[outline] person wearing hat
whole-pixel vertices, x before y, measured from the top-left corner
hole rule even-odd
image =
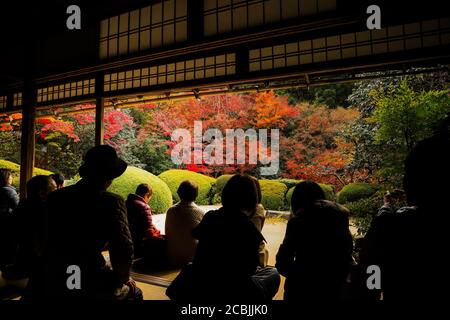
[[[38,298],[47,297],[53,299],[107,299],[111,300],[142,299],[142,293],[130,278],[130,272],[133,256],[133,245],[128,224],[125,202],[120,196],[106,191],[113,180],[123,174],[127,167],[126,162],[119,158],[113,147],[105,145],[92,147],[86,154],[83,163],[79,169],[81,179],[77,184],[57,190],[48,197],[48,231],[44,253],[42,270],[36,270],[30,281],[28,291],[24,298]],[[110,265],[106,263],[102,252],[108,246]]]

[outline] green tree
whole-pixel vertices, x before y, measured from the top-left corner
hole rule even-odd
[[[348,97],[348,101],[353,108],[357,108],[360,112],[360,117],[354,121],[348,124],[342,132],[343,137],[354,145],[354,150],[353,159],[347,169],[351,171],[360,170],[367,173],[365,177],[360,177],[361,179],[370,181],[374,175],[379,182],[390,182],[385,180],[392,172],[398,173],[388,179],[400,184],[399,173],[402,169],[396,165],[403,162],[404,156],[406,151],[398,152],[396,142],[388,139],[381,141],[378,132],[379,126],[383,124],[372,118],[376,109],[378,108],[378,102],[382,97],[395,96],[397,91],[401,90],[402,83],[406,82],[408,87],[411,91],[416,93],[438,91],[446,90],[449,74],[443,71],[437,72],[428,72],[423,69],[424,73],[405,76],[397,76],[394,71],[389,71],[372,75],[382,76],[380,78],[365,80],[355,83],[352,92]],[[407,72],[418,72],[423,70],[411,69]],[[440,108],[445,107],[441,104]],[[427,126],[432,125],[428,122]]]
[[[419,141],[432,135],[436,125],[450,113],[450,91],[444,90],[415,91],[410,85],[405,78],[396,89],[391,85],[386,92],[374,92],[374,97],[377,104],[372,116],[368,120],[377,123],[377,129],[375,133],[375,142],[386,146],[390,149],[384,157],[382,173],[385,175],[392,175],[397,176],[402,174],[403,170],[403,162],[406,156],[416,144]]]

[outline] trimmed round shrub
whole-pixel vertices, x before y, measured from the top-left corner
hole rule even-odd
[[[212,199],[211,190],[216,181],[214,178],[194,172],[186,170],[172,169],[173,170],[168,170],[160,174],[159,177],[161,179],[167,184],[172,194],[172,199],[176,202],[180,201],[177,191],[178,188],[181,183],[186,180],[190,180],[196,183],[199,189],[199,193],[196,201],[195,202],[200,205],[206,205],[210,204],[210,196]]]
[[[147,183],[153,188],[153,195],[149,203],[153,213],[158,214],[164,213],[173,205],[172,196],[169,188],[165,182],[156,176],[149,172],[139,168],[129,166],[123,175],[114,180],[108,191],[118,194],[126,199],[130,193],[134,193],[138,185],[142,183]]]
[[[259,180],[261,188],[262,198],[262,203],[265,208],[271,210],[283,210],[286,208],[285,195],[287,191],[286,185],[280,182],[273,180]]]
[[[319,185],[324,192],[325,194],[326,199],[331,201],[335,201],[336,195],[335,197],[333,186],[325,184],[319,184]],[[286,194],[286,197],[287,207],[290,208],[291,200],[292,196],[295,186],[293,187],[291,187]]]
[[[12,171],[14,177],[13,180],[13,186],[17,188],[18,189],[20,185],[20,165],[6,160],[0,160],[0,168],[8,169]],[[53,174],[53,172],[46,170],[38,168],[34,168],[33,172],[33,176],[40,175],[48,175]]]
[[[339,203],[344,204],[349,202],[353,202],[361,199],[368,198],[378,191],[378,186],[372,184],[364,183],[352,183],[343,187],[341,191],[338,194],[337,199]]]

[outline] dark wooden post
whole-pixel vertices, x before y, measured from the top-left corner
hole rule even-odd
[[[101,97],[96,99],[96,103],[95,122],[95,146],[100,145],[104,143],[104,98]]]
[[[103,75],[99,73],[96,77],[95,93],[97,97],[96,100],[95,124],[95,146],[104,144],[104,108],[103,85]]]
[[[23,93],[22,125],[21,146],[21,159],[20,163],[21,167],[20,174],[20,198],[23,199],[26,197],[26,185],[31,176],[32,178],[35,159],[35,127],[36,111],[35,107],[36,97],[35,89],[30,78],[25,79]]]

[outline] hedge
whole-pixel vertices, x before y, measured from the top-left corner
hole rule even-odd
[[[17,188],[18,189],[20,185],[20,178],[19,180],[20,172],[20,165],[16,164],[16,163],[5,160],[0,160],[0,168],[9,169],[12,171],[14,176],[13,181],[13,186]],[[49,175],[53,173],[53,172],[46,170],[38,168],[34,168],[33,172],[33,176],[40,175]]]
[[[262,203],[265,208],[271,210],[284,210],[286,207],[285,195],[287,191],[286,185],[280,182],[273,180],[259,180],[261,188],[262,198]]]
[[[361,199],[368,198],[374,194],[378,191],[379,187],[375,185],[366,183],[352,183],[343,187],[339,193],[337,198],[339,203],[344,204],[349,202],[353,202]]]
[[[172,169],[161,173],[158,177],[161,179],[167,184],[172,194],[172,198],[176,203],[180,200],[177,193],[177,190],[182,181],[190,180],[198,184],[199,190],[199,194],[197,198],[196,203],[200,205],[206,205],[210,204],[210,197],[214,197],[211,193],[213,185],[216,183],[216,179],[211,177],[187,170]]]
[[[139,168],[129,166],[123,175],[114,180],[108,191],[118,194],[126,199],[129,194],[135,192],[137,186],[142,183],[147,183],[153,188],[153,196],[149,203],[153,213],[158,214],[165,213],[173,204],[170,190],[166,183],[156,176],[149,172]]]

